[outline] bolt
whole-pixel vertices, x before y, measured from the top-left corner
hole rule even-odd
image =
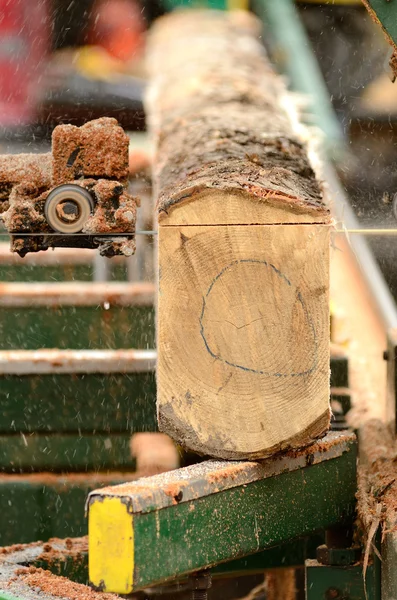
[[[192,594],[191,596],[192,600],[206,600],[208,599],[208,595],[207,590],[192,590]]]
[[[211,574],[209,570],[204,570],[199,572],[191,574],[189,577],[190,588],[192,592],[191,596],[191,600],[207,600],[208,596],[208,589],[212,586]]]
[[[64,222],[71,223],[75,222],[78,218],[80,213],[78,205],[74,201],[66,200],[59,203],[56,207],[56,211],[59,218]]]
[[[325,596],[326,600],[339,600],[341,597],[340,592],[338,589],[334,588],[329,588],[326,592]]]
[[[124,217],[128,222],[132,222],[134,219],[134,215],[132,211],[128,210],[124,213]]]

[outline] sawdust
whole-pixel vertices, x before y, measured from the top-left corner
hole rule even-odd
[[[97,592],[85,585],[76,583],[64,577],[54,575],[50,572],[41,568],[29,567],[16,570],[15,575],[19,578],[31,588],[39,588],[42,592],[50,594],[57,597],[65,598],[69,600],[114,600],[118,598],[115,594],[101,593]]]
[[[51,154],[36,154],[0,155],[0,201],[7,201],[12,187],[22,184],[27,185],[30,190],[36,193],[43,189],[48,188],[51,184]]]
[[[387,426],[379,420],[373,420],[369,421],[362,426],[359,433],[361,462],[358,471],[357,509],[359,523],[362,529],[364,538],[367,538],[374,522],[382,525],[383,534],[388,530],[397,531],[396,515],[397,507],[397,444]]]
[[[208,476],[208,482],[211,484],[227,479],[231,479],[232,480],[236,479],[239,474],[245,471],[246,467],[246,463],[242,463],[240,464],[235,464],[231,466],[225,468],[221,471],[215,471]]]
[[[83,560],[88,552],[88,536],[77,538],[68,538],[64,540],[57,538],[51,538],[47,543],[43,545],[43,551],[35,560],[40,561],[44,561],[49,565],[55,562],[62,562],[71,558],[76,563]]]
[[[336,437],[326,437],[325,439],[321,439],[317,440],[310,444],[304,447],[297,450],[290,450],[283,453],[283,456],[292,457],[290,458],[306,457],[315,453],[321,453],[328,452],[332,447],[337,446],[340,442],[340,438]],[[327,432],[325,432],[324,435],[325,436]]]
[[[0,547],[0,556],[2,555],[4,556],[17,552],[23,551],[30,548],[33,548],[41,546],[43,542],[41,541],[38,541],[27,544],[15,544],[8,546]]]
[[[69,558],[78,559],[88,552],[88,537],[84,536],[79,538],[71,538],[61,539],[56,537],[50,538],[47,542],[37,541],[25,544],[15,544],[8,546],[0,547],[0,559],[8,557],[12,554],[20,552],[22,553],[30,549],[42,547],[42,551],[35,560],[42,560],[48,562],[49,564],[55,560],[65,560]]]

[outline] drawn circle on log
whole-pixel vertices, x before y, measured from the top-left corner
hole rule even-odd
[[[301,293],[279,269],[266,261],[251,259],[235,260],[219,272],[212,281],[203,299],[202,311],[199,319],[201,336],[208,352],[212,357],[240,370],[273,377],[296,377],[308,375],[316,369],[317,364],[318,344],[315,327]]]

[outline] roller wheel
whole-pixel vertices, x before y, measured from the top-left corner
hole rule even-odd
[[[85,189],[77,185],[71,184],[65,184],[59,186],[51,191],[46,201],[44,211],[48,223],[53,230],[60,233],[71,234],[76,233],[81,231],[92,213],[94,206],[93,200],[91,194]]]

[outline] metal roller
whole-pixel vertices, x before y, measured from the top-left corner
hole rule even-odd
[[[53,189],[47,198],[44,209],[46,219],[52,229],[60,233],[73,234],[81,231],[92,213],[94,206],[93,198],[87,190],[75,184],[64,184]]]

